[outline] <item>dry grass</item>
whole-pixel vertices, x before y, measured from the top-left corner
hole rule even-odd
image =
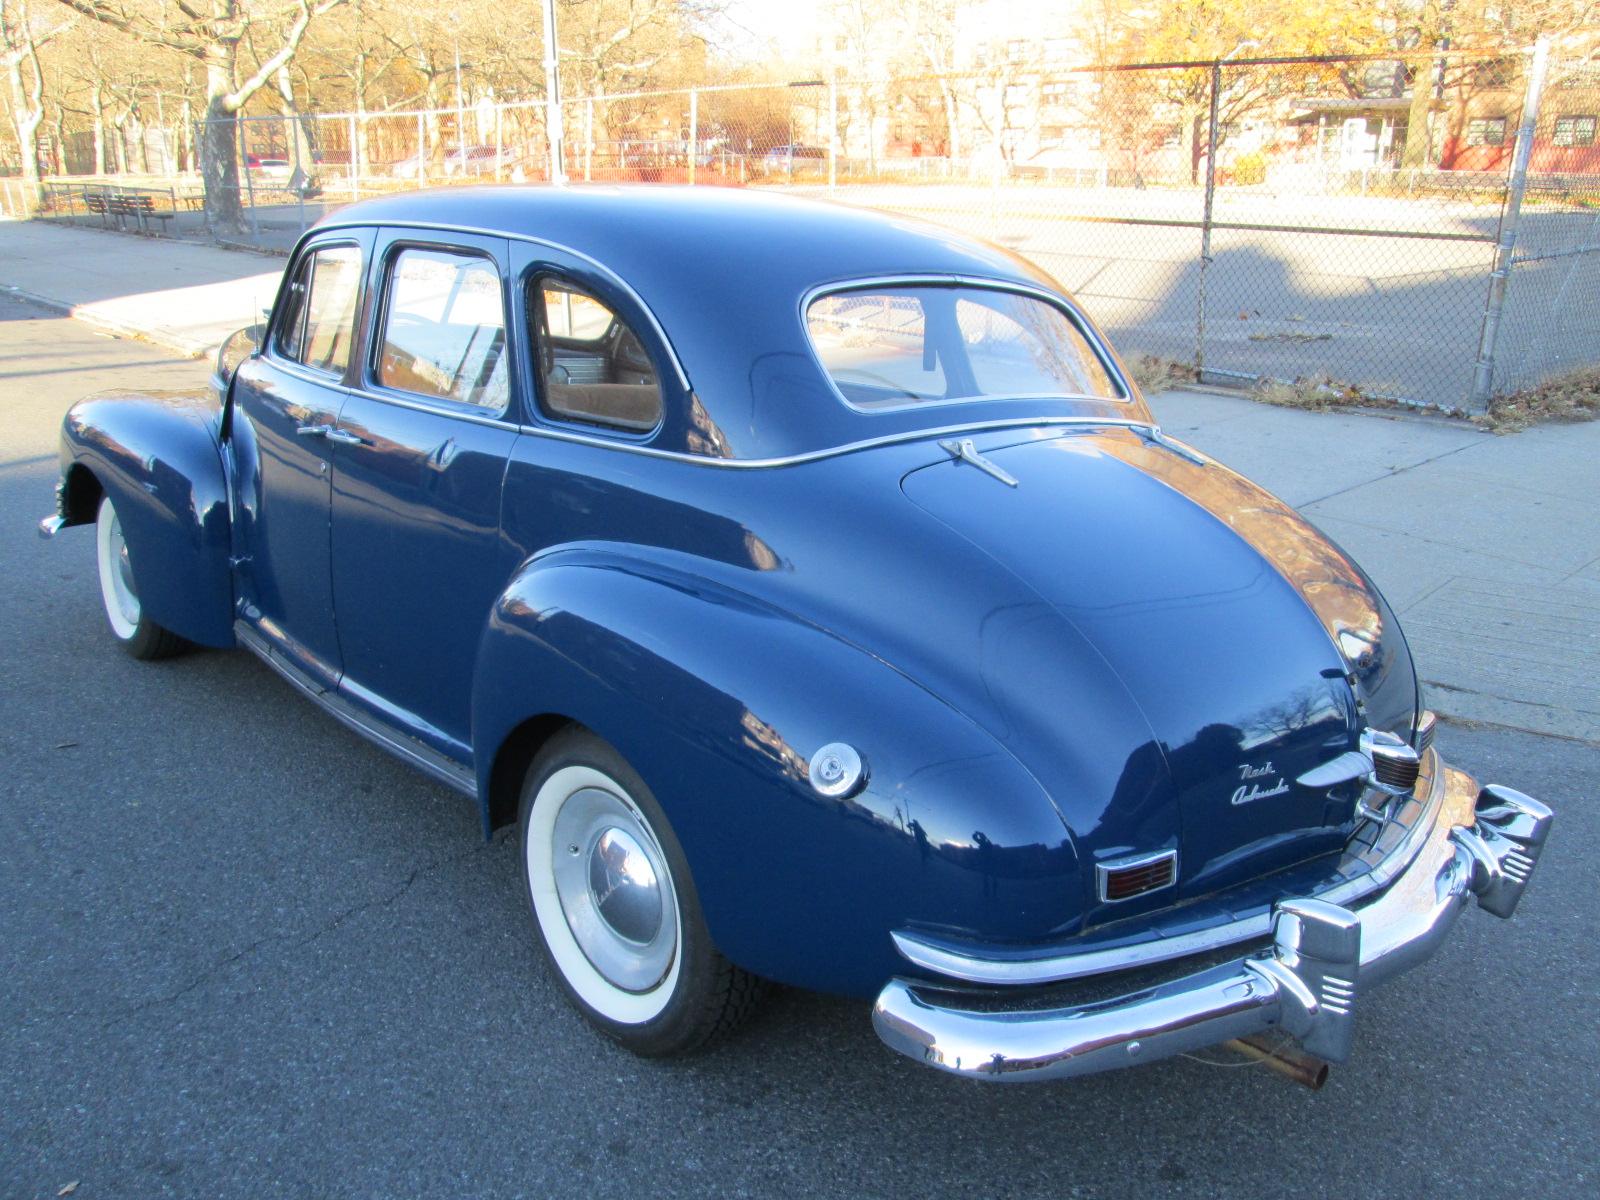
[[[1516,432],[1537,424],[1581,422],[1600,418],[1600,365],[1581,368],[1528,389],[1492,399],[1486,414],[1472,418],[1475,424],[1497,433]]]
[[[1141,355],[1126,363],[1133,380],[1143,394],[1153,394],[1181,384],[1195,382],[1195,373],[1191,366],[1171,360],[1148,355]]]
[[[1366,395],[1353,385],[1341,383],[1325,377],[1301,377],[1290,383],[1264,378],[1257,383],[1250,393],[1252,398],[1262,403],[1311,411],[1333,411],[1357,408],[1398,408],[1393,402],[1377,399]]]

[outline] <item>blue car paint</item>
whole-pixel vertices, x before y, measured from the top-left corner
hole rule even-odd
[[[133,576],[144,610],[165,627],[200,645],[233,646],[228,488],[219,447],[220,408],[208,392],[101,394],[73,405],[63,420],[61,466],[70,510],[62,514],[73,524],[92,523],[101,491],[112,500],[129,546],[138,548],[132,559]]]
[[[262,541],[261,470],[292,452],[281,436],[269,453],[241,395],[288,389],[270,355],[249,360],[236,377],[226,453],[218,453],[218,408],[190,400],[185,421],[209,433],[173,466],[210,498],[188,528],[169,499],[164,523],[125,518],[133,561],[175,570],[191,603],[152,592],[149,611],[171,629],[217,644],[229,590],[226,461],[234,472],[241,614],[324,580],[337,631],[338,685],[347,699],[475,773],[487,828],[496,752],[522,723],[549,713],[580,721],[615,745],[651,785],[685,849],[713,938],[733,960],[763,976],[863,996],[903,969],[887,933],[910,926],[960,943],[1026,949],[1115,932],[1126,917],[1171,924],[1232,895],[1286,894],[1325,870],[1352,818],[1347,794],[1231,804],[1241,770],[1270,764],[1280,779],[1351,744],[1363,722],[1410,732],[1417,690],[1403,638],[1372,583],[1291,510],[1215,464],[1199,466],[1126,430],[1037,427],[973,433],[978,449],[1022,478],[1015,492],[950,457],[931,436],[805,459],[825,449],[925,430],[929,413],[854,413],[837,399],[805,343],[800,297],[826,282],[871,275],[974,275],[1030,287],[1054,286],[1010,256],[908,223],[795,202],[619,192],[580,196],[513,190],[410,197],[350,207],[338,220],[379,226],[361,312],[370,330],[384,248],[395,238],[452,240],[405,224],[430,221],[573,242],[599,258],[516,239],[508,313],[514,347],[527,344],[517,286],[533,272],[556,271],[612,303],[644,339],[665,387],[665,418],[653,434],[573,440],[584,429],[542,417],[525,355],[510,412],[473,422],[389,400],[374,383],[364,334],[345,379],[323,384],[322,413],[365,443],[312,447],[332,478],[320,565],[313,545],[290,563]],[[122,492],[139,477],[130,463],[182,440],[145,402],[69,414],[66,453]],[[1148,420],[1142,400],[991,401],[938,406],[939,425],[1080,416]],[[1096,896],[1095,864],[1123,853],[1178,847],[1180,888],[1109,906]],[[832,739],[857,744],[871,769],[867,789],[846,801],[822,799],[804,779],[810,753]],[[801,455],[791,464],[741,469],[714,460]],[[209,559],[179,559],[172,542],[213,546]],[[99,448],[102,427],[126,430],[115,456]],[[627,452],[607,442],[700,456],[700,461]],[[350,236],[338,227],[313,231],[308,241]]]

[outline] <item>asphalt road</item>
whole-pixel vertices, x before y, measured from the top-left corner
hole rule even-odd
[[[32,529],[51,502],[58,418],[73,398],[100,387],[194,383],[204,369],[0,299],[0,1014],[0,1196],[142,1197],[667,1196],[1263,1196],[1594,1195],[1600,1183],[1595,933],[1600,904],[1584,854],[1600,837],[1596,747],[1506,731],[1446,727],[1440,744],[1461,765],[1559,804],[1555,841],[1513,923],[1470,912],[1437,958],[1363,1002],[1355,1058],[1314,1095],[1254,1066],[1224,1068],[1181,1060],[1055,1087],[987,1087],[938,1076],[881,1048],[862,1003],[781,991],[734,1041],[692,1063],[641,1063],[591,1034],[564,1002],[536,953],[510,843],[482,841],[471,805],[340,729],[244,653],[207,653],[149,666],[123,656],[103,626],[87,530],[42,543]]]

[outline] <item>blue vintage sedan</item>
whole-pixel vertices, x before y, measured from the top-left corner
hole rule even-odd
[[[765,979],[868,998],[881,1039],[921,1062],[979,1080],[1045,1080],[1090,1073],[1224,1043],[1310,1083],[1347,1055],[1362,994],[1431,953],[1467,902],[1510,917],[1546,842],[1551,811],[1513,789],[1479,784],[1441,761],[1404,637],[1378,589],[1343,553],[1282,502],[1162,432],[1102,335],[1050,278],[1014,256],[931,226],[820,203],[715,190],[513,188],[424,193],[352,205],[310,232],[294,251],[268,324],[229,340],[207,394],[93,396],[65,417],[58,511],[42,529],[95,525],[101,590],[113,636],[138,658],[243,644],[333,717],[478,803],[485,831],[517,822],[533,926],[557,979],[593,1025],[641,1054],[698,1048],[745,1016]]]

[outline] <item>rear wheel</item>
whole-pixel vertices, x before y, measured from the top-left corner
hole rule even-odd
[[[103,497],[99,506],[96,524],[98,574],[103,605],[113,634],[128,652],[136,658],[147,660],[164,658],[181,653],[189,644],[145,615],[137,592],[128,546],[123,536],[120,520],[109,497]]]
[[[583,729],[556,735],[531,766],[521,797],[520,826],[526,884],[540,942],[569,999],[593,1025],[634,1052],[652,1057],[696,1050],[736,1025],[754,1005],[760,981],[732,964],[712,946],[684,855],[661,809],[642,780],[611,746]]]

